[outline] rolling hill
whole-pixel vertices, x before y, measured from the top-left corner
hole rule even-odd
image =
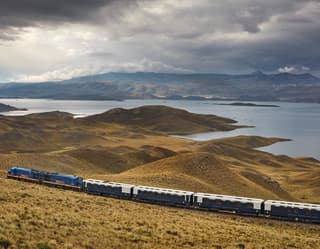
[[[93,122],[115,123],[132,127],[137,127],[168,134],[189,134],[197,132],[214,131],[225,131],[243,127],[246,126],[238,126],[234,125],[235,121],[231,119],[219,117],[212,115],[205,115],[193,114],[186,111],[164,106],[145,106],[128,110],[119,108],[117,109],[113,109],[104,113],[84,118],[86,121]]]
[[[199,142],[169,136],[168,134],[197,132],[201,130],[222,130],[226,127],[236,129],[235,121],[211,115],[197,115],[182,110],[161,106],[146,106],[129,110],[116,109],[94,116],[76,119],[69,113],[58,112],[35,114],[19,117],[0,116],[0,205],[3,211],[0,215],[0,246],[9,244],[14,248],[105,248],[105,244],[111,247],[134,248],[245,248],[256,248],[257,243],[265,248],[315,248],[319,243],[320,229],[316,226],[274,221],[184,210],[91,196],[19,182],[5,179],[6,170],[14,165],[68,174],[74,174],[90,178],[196,191],[254,197],[320,203],[320,186],[319,182],[320,162],[309,158],[292,158],[285,156],[278,156],[256,150],[255,148],[287,140],[279,138],[268,138],[252,136],[242,136]],[[85,231],[79,240],[80,229]]]
[[[239,128],[233,120],[211,115],[202,115],[190,113],[186,111],[163,106],[145,106],[127,110],[123,109],[116,109],[97,115],[75,119],[70,113],[56,112],[34,114],[18,117],[0,116],[0,137],[3,141],[0,145],[0,157],[1,167],[4,171],[12,165],[22,165],[28,167],[93,177],[109,180],[124,181],[204,192],[216,192],[225,194],[293,200],[303,200],[320,202],[318,193],[320,186],[315,172],[319,172],[319,162],[315,160],[296,159],[284,156],[275,156],[271,154],[255,150],[256,148],[287,140],[278,138],[268,138],[249,136],[242,136],[220,139],[204,142],[198,142],[172,137],[168,134],[189,134],[195,132],[227,130]]]
[[[167,187],[179,189],[183,185],[183,189],[192,191],[232,195],[245,196],[249,194],[253,197],[269,199],[276,199],[283,198],[293,200],[294,198],[281,189],[271,188],[257,184],[257,182],[243,175],[228,167],[222,159],[211,153],[197,152],[180,154],[176,156],[167,158],[143,165],[124,172],[119,175],[113,176],[113,179],[124,182],[130,182],[137,184],[142,182],[147,185],[156,185],[162,187]]]

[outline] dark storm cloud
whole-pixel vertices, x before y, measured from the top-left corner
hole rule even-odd
[[[53,25],[65,23],[96,23],[107,17],[114,18],[120,14],[122,8],[125,8],[134,4],[135,0],[0,0],[0,38],[7,39],[13,39],[18,32],[25,27],[29,27],[47,25]],[[100,13],[101,10],[110,5],[111,10]]]
[[[320,0],[183,0],[177,1],[165,0],[19,0],[0,0],[0,44],[13,44],[22,51],[13,56],[10,52],[5,58],[0,59],[0,64],[10,72],[15,70],[18,60],[21,68],[29,68],[26,74],[39,74],[30,67],[29,58],[40,61],[39,65],[47,65],[48,71],[44,71],[44,75],[58,75],[62,69],[71,64],[74,69],[74,76],[90,67],[91,73],[104,71],[133,69],[162,71],[242,73],[257,70],[269,72],[286,71],[296,72],[305,71],[320,75]],[[37,53],[37,57],[30,53],[29,57],[25,56],[25,44],[23,39],[38,50],[37,44],[42,44],[42,50]],[[48,40],[43,38],[53,26],[51,34],[57,39]],[[57,56],[56,61],[52,59],[56,52],[61,52],[61,56]],[[30,31],[24,27],[38,27]],[[47,54],[51,55],[50,60],[46,60]],[[3,48],[1,56],[7,51]],[[67,69],[60,74],[64,76]],[[59,65],[54,69],[51,65]]]
[[[228,0],[220,1],[202,0],[198,2],[186,1],[176,2],[169,6],[165,4],[161,6],[162,1],[158,1],[160,8],[155,11],[144,13],[142,19],[140,13],[138,21],[119,27],[117,34],[130,37],[131,43],[140,54],[177,67],[183,65],[185,69],[201,72],[209,72],[216,71],[241,73],[258,69],[271,72],[287,66],[294,65],[298,68],[310,68],[315,72],[320,71],[320,52],[319,48],[320,28],[320,1],[308,0],[242,0],[234,1]],[[139,49],[139,40],[142,45]]]
[[[168,7],[168,12],[161,14],[156,14],[148,13],[144,15],[144,21],[135,26],[129,24],[131,33],[146,33],[157,32],[178,38],[194,38],[209,32],[227,32],[239,30],[245,31],[251,33],[256,33],[260,31],[260,25],[271,20],[275,16],[281,16],[289,13],[292,15],[306,4],[312,2],[319,2],[312,0],[270,0],[266,1],[262,0],[217,0],[213,1],[209,0],[202,0],[198,2],[186,1],[176,1],[171,10]],[[287,19],[294,18],[298,22],[307,20],[307,17],[291,16]],[[188,2],[192,4],[184,5],[183,2]],[[163,1],[153,1],[161,3]]]

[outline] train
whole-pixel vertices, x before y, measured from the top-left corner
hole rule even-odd
[[[36,183],[59,188],[84,192],[84,193],[102,196],[119,198],[162,205],[179,207],[209,211],[234,213],[234,214],[255,216],[267,218],[275,218],[285,220],[320,223],[320,205],[316,204],[292,202],[243,197],[205,193],[198,193],[187,191],[148,186],[144,186],[122,183],[105,181],[93,179],[83,179],[82,177],[70,175],[65,175],[57,173],[52,173],[14,166],[8,170],[7,178]]]
[[[57,173],[52,173],[30,169],[14,166],[9,169],[7,174],[7,178],[20,180],[42,184],[55,187],[79,191],[83,191],[83,178],[77,176],[65,175]]]

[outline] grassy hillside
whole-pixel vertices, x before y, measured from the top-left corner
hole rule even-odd
[[[183,187],[183,189],[192,191],[213,193],[228,194],[242,196],[251,195],[249,196],[270,199],[282,197],[289,199],[293,199],[289,194],[284,191],[279,191],[276,189],[269,189],[263,186],[259,186],[256,182],[249,179],[244,175],[240,174],[226,166],[224,161],[210,153],[198,152],[186,153],[147,164],[134,168],[119,175],[110,176],[106,177],[125,182],[131,182],[137,184],[142,183],[149,185],[155,185],[163,187],[179,188]]]
[[[285,156],[278,156],[256,150],[256,148],[287,140],[278,138],[266,138],[254,136],[243,136],[199,142],[167,136],[174,133],[188,133],[213,130],[234,129],[234,121],[214,116],[192,114],[185,111],[159,106],[152,106],[129,110],[117,109],[103,114],[75,120],[71,114],[58,112],[30,115],[22,117],[0,117],[0,205],[2,212],[0,216],[0,247],[10,242],[12,248],[49,248],[41,246],[48,245],[52,248],[248,248],[315,248],[319,242],[320,228],[315,226],[238,217],[176,209],[110,199],[106,199],[4,179],[6,170],[14,165],[69,174],[76,174],[84,177],[196,191],[273,199],[289,200],[320,203],[320,161],[308,158],[292,158]],[[81,228],[87,232],[80,234]]]
[[[149,130],[166,133],[167,134],[189,134],[197,132],[214,131],[223,131],[232,130],[241,127],[233,125],[236,121],[226,118],[210,115],[193,114],[186,111],[165,106],[145,106],[128,110],[120,108],[111,110],[104,113],[85,118],[85,120],[120,124],[125,125],[129,125],[133,127],[145,128]]]
[[[46,187],[4,179],[2,174],[0,180],[1,191],[0,198],[1,211],[0,216],[0,245],[10,244],[10,248],[71,248],[156,248],[212,248],[235,249],[271,248],[275,249],[296,248],[312,249],[317,248],[320,242],[320,226],[241,217],[229,215],[178,209],[114,199],[86,195],[82,193],[52,189]]]

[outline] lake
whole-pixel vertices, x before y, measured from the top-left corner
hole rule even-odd
[[[240,135],[256,135],[268,137],[279,137],[292,139],[292,141],[279,143],[259,149],[278,155],[283,154],[295,157],[312,157],[320,159],[320,104],[295,103],[273,102],[255,102],[253,103],[278,105],[281,107],[255,107],[239,106],[217,105],[220,101],[202,101],[168,100],[128,100],[120,102],[118,101],[77,101],[38,99],[0,99],[0,103],[8,104],[16,107],[27,108],[29,111],[19,111],[1,114],[6,115],[23,115],[33,113],[45,112],[58,110],[72,113],[79,117],[100,113],[115,108],[131,108],[146,105],[165,105],[184,109],[194,113],[207,114],[213,114],[234,119],[241,125],[246,125],[255,126],[255,128],[245,128],[227,132],[211,132],[186,136],[182,137],[200,141]]]

